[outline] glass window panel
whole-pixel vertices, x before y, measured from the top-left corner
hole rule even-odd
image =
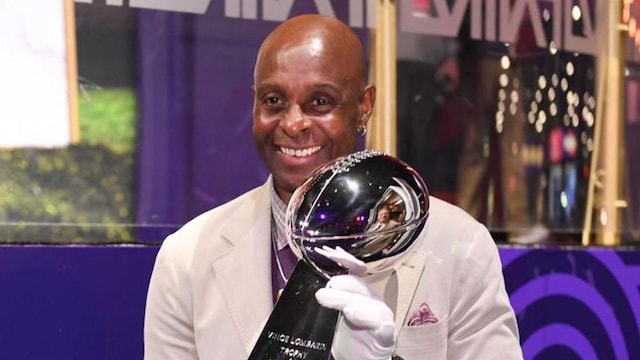
[[[579,242],[584,218],[595,114],[595,51],[579,41],[592,35],[593,11],[586,9],[572,19],[550,3],[540,2],[534,10],[512,6],[480,9],[476,4],[467,4],[465,11],[456,12],[460,4],[418,0],[399,1],[398,42],[398,156],[416,167],[423,174],[432,194],[463,207],[497,234],[522,243],[546,242],[550,234],[559,234],[560,241]],[[577,40],[562,37],[558,30],[568,26]]]
[[[640,1],[624,1],[623,6],[623,24],[629,26],[624,34],[625,57],[624,82],[625,105],[624,112],[624,133],[626,164],[626,174],[624,178],[624,198],[626,202],[623,219],[623,241],[634,244],[640,244],[640,32],[636,26],[640,21]]]

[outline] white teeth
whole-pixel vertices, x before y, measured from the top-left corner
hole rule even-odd
[[[285,154],[290,156],[301,157],[305,157],[311,155],[315,153],[321,149],[321,146],[316,146],[312,147],[303,149],[294,149],[281,147],[280,150]]]

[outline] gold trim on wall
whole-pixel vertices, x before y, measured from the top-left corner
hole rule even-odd
[[[66,50],[67,78],[69,112],[70,142],[73,144],[79,143],[80,137],[78,107],[77,55],[76,45],[74,0],[65,0],[64,7]]]
[[[623,82],[624,52],[623,34],[620,29],[622,9],[620,0],[600,1],[596,2],[597,12],[602,18],[600,34],[598,40],[597,63],[597,100],[596,121],[594,131],[594,149],[592,155],[582,240],[583,245],[595,245],[614,246],[621,244],[622,214],[621,208],[625,205],[622,195],[622,175],[624,170],[623,118],[622,110],[624,105],[622,86]]]
[[[371,80],[376,86],[376,101],[373,115],[369,125],[366,142],[367,148],[381,151],[393,156],[397,154],[396,97],[396,0],[379,0],[377,4],[377,28],[371,32],[371,67],[370,74]]]

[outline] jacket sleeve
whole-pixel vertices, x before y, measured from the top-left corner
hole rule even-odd
[[[192,311],[191,288],[188,272],[191,254],[178,239],[170,236],[164,242],[157,256],[151,278],[147,297],[144,328],[144,360],[165,359],[179,359],[183,360],[198,359],[195,343]]]
[[[453,276],[451,300],[453,302],[450,314],[448,354],[446,358],[460,360],[472,359],[477,360],[498,358],[507,360],[523,358],[522,352],[519,342],[519,337],[516,319],[505,289],[501,263],[496,245],[490,234],[484,226],[479,225],[473,236],[472,240]]]

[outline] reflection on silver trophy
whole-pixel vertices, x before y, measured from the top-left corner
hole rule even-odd
[[[368,272],[382,271],[395,264],[414,243],[428,216],[429,202],[427,189],[423,181],[414,169],[395,158],[376,151],[366,150],[338,159],[320,168],[293,194],[287,212],[287,237],[297,256],[310,264],[319,272],[327,277],[347,271],[322,255],[318,249],[338,247],[366,263]]]

